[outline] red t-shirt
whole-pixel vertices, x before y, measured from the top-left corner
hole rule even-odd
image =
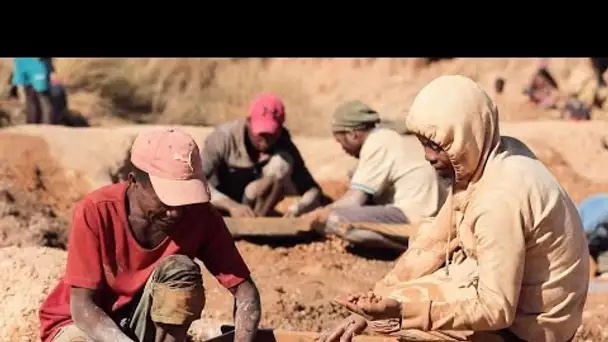
[[[130,303],[133,297],[141,291],[159,261],[168,255],[181,254],[200,259],[224,288],[231,288],[241,283],[249,276],[250,272],[235,245],[231,235],[218,211],[209,203],[198,205],[187,212],[179,224],[173,228],[170,236],[154,249],[144,249],[137,243],[129,228],[126,211],[126,182],[103,187],[87,195],[76,207],[73,214],[72,227],[70,234],[66,270],[58,285],[48,296],[40,308],[41,336],[42,341],[50,341],[60,328],[73,323],[70,310],[70,289],[73,286],[98,290],[95,302],[110,315]]]

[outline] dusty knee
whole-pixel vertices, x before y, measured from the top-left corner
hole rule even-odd
[[[265,177],[270,177],[277,181],[283,182],[290,177],[293,169],[293,159],[287,152],[283,151],[279,151],[270,158],[269,162],[265,165],[263,169],[263,173]]]
[[[263,168],[262,173],[262,177],[249,183],[244,190],[244,197],[251,200],[258,198],[268,192],[273,186],[285,186],[290,178],[292,171],[293,158],[288,153],[281,151],[279,151],[271,157],[267,164]]]
[[[328,216],[325,225],[325,233],[330,234],[334,234],[342,237],[345,233],[347,221],[344,217],[337,212],[333,210]]]
[[[187,256],[178,254],[168,256],[161,260],[159,264],[156,267],[154,272],[155,282],[159,283],[161,282],[176,281],[195,282],[197,281],[202,282],[201,273],[201,269],[197,263]]]
[[[251,200],[256,199],[268,192],[271,187],[278,183],[278,181],[271,177],[264,177],[251,182],[245,187],[244,191],[244,195],[247,199]]]
[[[352,243],[363,243],[370,239],[370,232],[364,230],[358,229],[351,229],[348,224],[348,220],[338,212],[334,211],[329,214],[326,223],[326,233],[337,235],[346,240]]]
[[[244,197],[248,199],[254,199],[258,197],[259,189],[260,188],[258,180],[254,181],[253,181],[248,184],[247,185],[244,190]]]
[[[154,271],[151,292],[152,301],[151,312],[151,317],[154,322],[159,323],[175,325],[188,325],[193,321],[199,318],[204,307],[205,303],[205,296],[200,268],[193,260],[186,256],[182,255],[173,255],[167,257],[161,261]]]

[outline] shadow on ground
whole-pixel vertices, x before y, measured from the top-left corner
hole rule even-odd
[[[310,233],[304,233],[294,236],[295,235],[283,236],[256,236],[235,238],[235,241],[244,241],[258,245],[263,245],[272,248],[286,248],[293,247],[297,245],[308,245],[317,242],[323,242],[329,239],[312,232]],[[399,258],[402,252],[378,248],[369,248],[349,245],[344,248],[346,252],[362,258],[370,260],[393,261]]]

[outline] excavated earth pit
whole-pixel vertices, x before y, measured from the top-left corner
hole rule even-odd
[[[104,137],[103,143],[96,143],[97,137],[89,138],[83,144],[83,137],[98,135],[94,132],[79,131],[70,137],[71,130],[61,130],[61,136],[55,140],[51,139],[57,132],[39,134],[45,127],[33,128],[17,128],[0,133],[0,248],[0,300],[3,304],[0,310],[0,341],[35,341],[39,338],[37,310],[42,299],[52,289],[65,266],[65,245],[72,206],[95,184],[112,181],[124,161],[124,148],[130,140],[118,137],[120,129],[115,130],[114,137]],[[238,247],[251,268],[262,295],[264,313],[261,326],[306,331],[319,331],[334,324],[335,320],[347,316],[345,311],[330,304],[331,298],[353,292],[366,291],[392,267],[394,259],[375,259],[349,250],[339,241],[330,240],[305,243],[289,247],[274,247],[238,240]],[[573,123],[550,122],[541,124],[505,125],[505,131],[526,141],[560,181],[577,203],[590,194],[608,190],[608,176],[603,172],[608,165],[608,152],[604,146],[604,134],[608,129],[602,124],[579,125]],[[296,141],[313,174],[332,198],[345,191],[344,176],[353,163],[330,140],[302,138]],[[231,322],[232,296],[219,286],[205,270],[204,277],[208,300],[203,319],[193,324],[192,334],[201,338],[215,334],[220,324]],[[608,341],[608,334],[603,331],[608,314],[608,299],[602,285],[599,292],[592,292],[589,298],[583,324],[576,341]],[[57,158],[59,152],[78,154],[77,149],[89,151],[78,157]],[[112,141],[120,141],[120,148],[112,145]],[[108,131],[98,131],[102,137]]]

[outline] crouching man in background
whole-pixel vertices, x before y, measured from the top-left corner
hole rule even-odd
[[[271,94],[264,94],[255,98],[251,103],[248,117],[236,120],[220,125],[206,138],[202,153],[204,175],[211,188],[211,201],[224,215],[232,217],[252,217],[279,216],[274,208],[285,196],[294,195],[302,196],[288,210],[285,216],[295,217],[318,207],[325,199],[320,188],[308,170],[298,149],[293,142],[289,132],[283,125],[285,118],[285,106],[280,98]]]
[[[410,135],[403,135],[392,129],[379,126],[381,119],[378,113],[368,105],[360,101],[349,101],[339,106],[333,114],[332,129],[335,140],[340,144],[345,152],[358,160],[357,166],[350,180],[349,190],[342,197],[331,204],[306,215],[307,218],[321,223],[323,233],[337,235],[352,244],[364,247],[385,249],[402,252],[407,248],[408,236],[404,229],[378,230],[364,223],[395,224],[416,224],[423,220],[434,217],[445,200],[446,190],[434,170],[424,158],[424,151],[415,137]],[[356,228],[349,227],[350,223],[362,223]]]
[[[134,167],[127,181],[103,187],[87,195],[74,210],[65,274],[40,308],[41,338],[43,342],[94,341],[102,342],[133,341],[185,341],[190,324],[200,316],[205,304],[205,296],[200,268],[193,258],[200,259],[217,280],[235,296],[235,341],[253,342],[260,319],[260,298],[247,266],[239,253],[221,216],[209,202],[210,195],[207,184],[202,180],[202,165],[197,145],[190,136],[179,130],[159,130],[139,135],[133,143],[130,159]]]

